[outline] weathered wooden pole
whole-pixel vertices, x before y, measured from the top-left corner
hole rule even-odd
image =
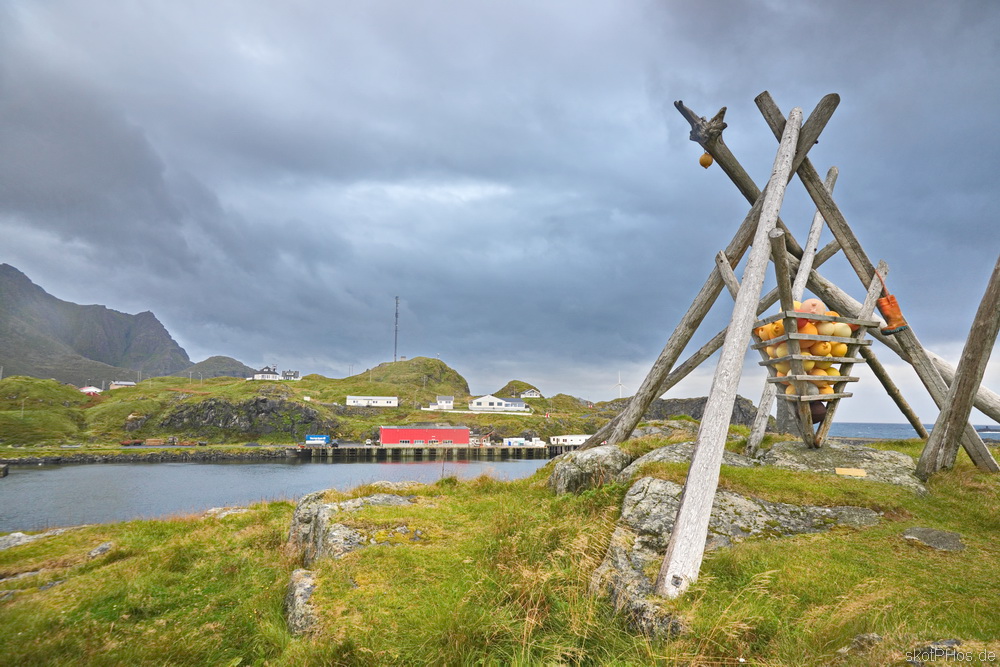
[[[770,254],[768,235],[775,226],[793,164],[802,118],[802,111],[796,107],[791,113],[779,146],[770,178],[764,192],[760,218],[734,307],[726,340],[722,349],[700,427],[697,442],[664,561],[656,583],[655,593],[672,598],[682,594],[697,577],[703,557],[712,505],[717,487],[723,452],[742,369]]]
[[[917,475],[924,480],[936,472],[954,466],[960,439],[970,415],[976,390],[981,381],[990,357],[992,347],[1000,330],[1000,257],[998,259],[975,317],[946,399],[924,448],[917,465]]]
[[[717,298],[723,286],[722,279],[717,267],[713,267],[712,272],[675,329],[638,390],[621,413],[582,445],[580,450],[598,446],[605,441],[609,444],[618,444],[628,438],[653,400],[662,393],[660,388],[671,369]],[[721,134],[726,125],[722,120],[725,108],[710,121],[698,118],[679,101],[676,105],[692,125],[691,137],[715,158],[716,162],[727,173],[745,172],[723,141]],[[793,173],[815,143],[839,104],[839,95],[827,95],[817,105],[801,129],[793,163]],[[738,265],[750,244],[758,225],[763,198],[759,196],[724,252],[731,266]]]

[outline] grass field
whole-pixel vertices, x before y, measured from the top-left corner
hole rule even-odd
[[[690,594],[666,604],[691,630],[673,641],[651,642],[632,631],[607,602],[588,593],[590,574],[603,557],[626,486],[612,485],[575,495],[553,496],[545,484],[547,467],[528,480],[500,482],[487,478],[462,483],[450,477],[415,491],[417,502],[404,507],[371,507],[345,518],[344,523],[371,531],[403,524],[421,531],[426,539],[368,548],[316,564],[319,629],[309,636],[291,637],[284,626],[282,602],[289,575],[300,563],[285,545],[293,504],[281,502],[254,505],[249,512],[220,519],[194,516],[86,527],[0,552],[0,579],[36,572],[0,583],[0,591],[22,590],[0,601],[0,655],[4,664],[183,665],[452,665],[729,665],[901,665],[907,651],[933,640],[960,638],[963,652],[1000,651],[1000,622],[996,592],[1000,586],[1000,479],[977,471],[963,458],[955,469],[932,478],[927,496],[868,481],[766,468],[723,468],[720,486],[770,500],[825,505],[858,504],[884,513],[878,526],[748,543],[710,553]],[[960,552],[937,552],[908,543],[900,534],[915,524],[959,532],[967,548]],[[867,631],[886,638],[866,656],[837,657],[836,651]],[[686,465],[653,466],[644,473],[683,481]],[[912,455],[920,451],[917,440],[886,445]],[[107,554],[90,559],[87,552],[107,540],[115,544]],[[331,500],[367,494],[362,487],[349,494],[330,493]]]

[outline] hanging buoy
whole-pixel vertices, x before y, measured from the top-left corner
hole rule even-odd
[[[713,157],[706,151],[699,159],[699,163],[702,167],[706,169],[710,167],[713,163]]]

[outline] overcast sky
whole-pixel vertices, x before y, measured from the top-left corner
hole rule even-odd
[[[111,1],[9,0],[0,7],[0,257],[60,299],[133,313],[152,310],[194,361],[225,354],[249,364],[341,377],[393,359],[395,296],[400,297],[398,355],[439,357],[466,377],[474,394],[494,391],[512,378],[532,382],[547,395],[562,393],[603,400],[634,392],[750,207],[719,168],[702,169],[675,99],[707,117],[727,105],[725,141],[760,185],[769,175],[777,144],[752,101],[768,89],[786,114],[797,105],[808,114],[825,93],[840,93],[842,102],[810,156],[821,174],[834,164],[842,170],[834,197],[871,257],[890,263],[889,285],[924,345],[956,363],[1000,248],[995,202],[1000,140],[992,125],[1000,105],[1000,2],[982,1],[726,2],[509,1]],[[837,413],[845,421],[905,421],[865,368],[855,394]],[[924,421],[932,422],[937,412],[907,366],[875,344]],[[803,242],[813,210],[797,179],[789,190],[782,218]],[[733,302],[724,293],[690,348],[700,345],[727,322]],[[860,301],[864,291],[841,255],[822,270]],[[705,395],[714,371],[714,359],[666,396]],[[757,402],[765,375],[750,354],[740,392]],[[992,362],[985,384],[1000,391],[1000,357]]]

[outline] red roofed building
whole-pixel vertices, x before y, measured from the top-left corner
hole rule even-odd
[[[410,445],[414,446],[449,445],[463,445],[468,446],[470,442],[470,431],[468,427],[459,427],[451,426],[447,427],[391,426],[380,426],[380,441],[382,445]]]

